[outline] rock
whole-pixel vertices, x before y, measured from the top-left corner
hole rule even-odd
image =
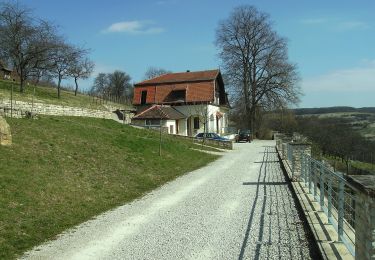
[[[10,126],[9,125],[4,118],[0,116],[0,145],[7,146],[12,144],[12,139]]]

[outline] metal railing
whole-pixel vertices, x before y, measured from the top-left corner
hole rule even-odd
[[[310,156],[303,153],[301,156],[301,172],[300,179],[308,191],[313,197],[316,202],[319,202],[321,209],[326,214],[328,221],[336,230],[338,234],[338,240],[343,242],[351,253],[353,255],[355,255],[355,229],[356,225],[355,210],[355,198],[354,194],[358,191],[354,187],[347,182],[343,174],[338,172],[335,172],[321,162],[316,160]],[[290,148],[288,146],[288,160],[291,159],[292,153]],[[292,165],[292,170],[294,173],[294,165]]]

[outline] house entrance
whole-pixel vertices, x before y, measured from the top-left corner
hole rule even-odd
[[[220,117],[216,116],[216,133],[220,134],[219,131],[219,118]]]
[[[191,125],[191,117],[188,117],[187,120],[187,130],[188,136],[192,136]]]

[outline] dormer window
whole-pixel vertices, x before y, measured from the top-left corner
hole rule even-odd
[[[186,89],[182,89],[184,90],[172,90],[165,99],[164,102],[173,103],[181,103],[185,102],[186,98]]]
[[[147,98],[147,90],[145,90],[141,92],[141,105],[142,105],[146,104]]]

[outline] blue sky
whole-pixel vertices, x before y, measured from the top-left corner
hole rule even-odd
[[[214,45],[216,29],[219,21],[227,18],[234,7],[244,4],[250,4],[269,14],[277,32],[288,39],[289,55],[291,62],[296,63],[301,77],[301,87],[304,94],[301,99],[300,107],[315,107],[345,105],[358,107],[375,106],[375,1],[370,0],[344,1],[332,0],[328,1],[276,0],[239,1],[171,0],[140,0],[136,1],[118,0],[97,1],[93,0],[66,0],[62,1],[48,0],[18,1],[33,9],[34,13],[41,18],[54,22],[69,42],[92,49],[90,56],[96,65],[94,76],[100,72],[112,72],[117,69],[127,72],[135,82],[141,81],[147,68],[151,66],[164,68],[176,72],[190,70],[201,70],[219,68],[221,62],[217,55],[218,51]],[[86,89],[92,84],[92,79],[81,83]]]

